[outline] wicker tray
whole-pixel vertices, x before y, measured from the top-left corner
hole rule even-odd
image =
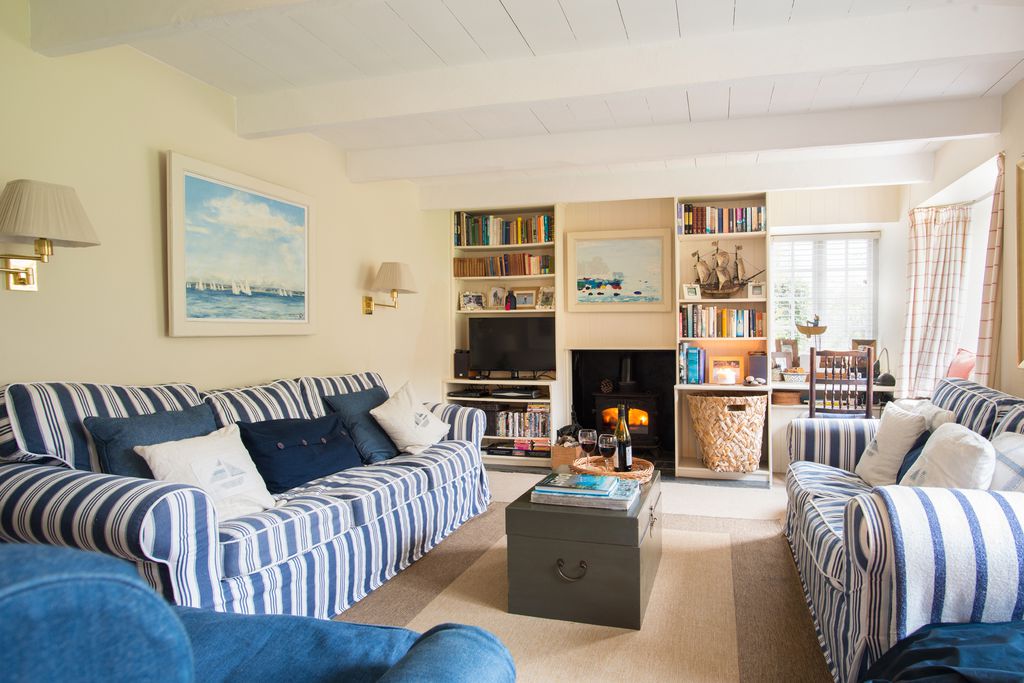
[[[629,472],[616,472],[610,460],[601,456],[582,457],[573,462],[570,468],[573,473],[614,476],[621,478],[638,480],[642,485],[650,481],[654,473],[654,464],[650,461],[640,458],[633,458],[632,464],[633,470]]]

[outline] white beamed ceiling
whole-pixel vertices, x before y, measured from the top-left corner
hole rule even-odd
[[[816,164],[830,184],[863,184],[875,162],[881,183],[927,180],[930,156],[946,139],[999,133],[998,98],[1024,77],[1024,0],[969,2],[957,0],[205,0],[201,2],[109,0],[78,4],[55,0],[31,0],[33,47],[51,56],[125,43],[237,97],[238,133],[253,137],[310,132],[346,150],[350,178],[356,181],[408,178],[421,184],[425,206],[492,194],[512,203],[529,203],[555,186],[579,196],[583,182],[626,196],[642,195],[641,181],[652,187],[713,177],[728,186],[730,168],[743,183],[814,182]],[[915,132],[914,117],[928,124]],[[853,169],[844,181],[843,160]]]

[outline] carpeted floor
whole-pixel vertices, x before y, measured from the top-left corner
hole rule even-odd
[[[484,626],[501,637],[514,656],[521,681],[727,681],[830,681],[789,551],[777,521],[729,519],[665,514],[663,555],[643,629],[635,631],[507,614],[507,580],[505,568],[504,503],[493,503],[488,512],[466,524],[431,553],[337,618],[346,621],[406,626],[420,631],[447,620]]]

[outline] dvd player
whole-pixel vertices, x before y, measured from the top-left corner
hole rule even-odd
[[[492,390],[490,396],[497,398],[539,398],[541,394],[540,390],[528,388],[501,388]]]
[[[451,398],[479,398],[488,396],[488,392],[483,389],[465,389],[463,390],[451,391],[447,393],[447,396]]]

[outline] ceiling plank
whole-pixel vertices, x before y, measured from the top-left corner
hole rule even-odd
[[[675,0],[617,0],[630,44],[635,44],[676,39],[680,37],[678,16]]]
[[[946,139],[999,134],[1002,110],[1000,97],[990,97],[789,115],[783,115],[597,131],[579,132],[445,144],[347,152],[348,176],[355,182],[444,176],[471,173],[559,167],[566,165],[588,165],[674,159],[713,154],[723,154],[822,146],[835,146],[929,139]]]
[[[569,51],[575,48],[576,39],[561,7],[556,0],[500,0],[534,53],[538,55]]]
[[[302,130],[352,121],[499,105],[530,104],[546,100],[609,95],[653,89],[773,77],[779,74],[801,75],[848,71],[883,71],[896,65],[926,65],[959,58],[1007,59],[1024,54],[1024,33],[1016,28],[1024,23],[1024,6],[981,5],[973,9],[954,5],[926,12],[852,18],[839,22],[821,22],[813,33],[792,25],[752,31],[724,52],[718,36],[693,36],[688,39],[633,47],[611,47],[588,51],[474,64],[298,88],[238,98],[238,129],[241,134],[255,136]],[[772,112],[808,109],[815,93],[802,86],[791,91],[777,87]],[[464,22],[471,12],[482,12],[498,0],[445,0]],[[873,75],[865,82],[858,104],[876,90]],[[506,15],[504,28],[513,32],[522,50],[529,50]],[[489,56],[493,46],[473,33]]]
[[[511,59],[532,56],[532,50],[519,31],[506,10],[498,0],[443,0],[446,6],[478,44],[489,59]]]
[[[482,61],[486,60],[486,55],[448,8],[441,0],[387,0],[387,3],[434,52],[448,65],[456,65]]]
[[[683,188],[694,197],[811,188],[892,185],[927,182],[932,179],[934,163],[933,153],[885,157],[854,159],[832,159],[746,166],[695,167],[692,160],[658,169],[632,171],[611,169],[603,173],[588,173],[584,176],[568,174],[532,174],[520,177],[462,179],[423,183],[419,185],[421,209],[478,208],[605,200],[609,197],[633,199],[675,196]]]
[[[625,29],[621,18],[616,0],[558,0],[567,18],[578,46],[585,49],[613,46],[624,46],[627,41]]]

